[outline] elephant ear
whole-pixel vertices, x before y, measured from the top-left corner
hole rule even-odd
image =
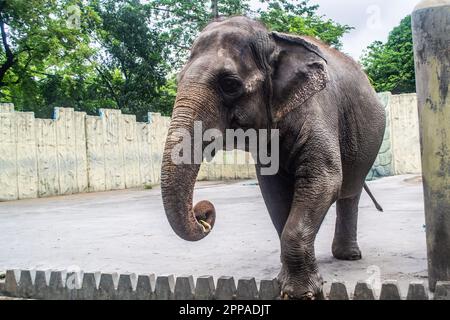
[[[314,44],[302,38],[274,32],[271,32],[277,47],[274,55],[272,68],[273,72],[272,76],[273,96],[273,119],[276,123],[296,108],[300,106],[317,93],[321,91],[326,87],[329,80],[327,69],[327,61],[319,48]]]

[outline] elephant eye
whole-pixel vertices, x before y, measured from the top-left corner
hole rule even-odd
[[[239,79],[232,77],[225,77],[221,79],[219,83],[222,90],[226,95],[235,96],[236,96],[241,93],[242,89],[242,83]]]

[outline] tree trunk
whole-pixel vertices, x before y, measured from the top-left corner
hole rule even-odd
[[[211,7],[212,13],[212,17],[213,19],[217,19],[219,16],[218,0],[212,0]]]
[[[3,81],[4,77],[6,73],[15,63],[16,62],[7,40],[7,36],[5,28],[5,23],[1,14],[1,11],[3,8],[4,3],[2,1],[0,8],[0,27],[1,33],[2,43],[6,57],[6,61],[0,66],[0,86],[2,86],[6,85]]]

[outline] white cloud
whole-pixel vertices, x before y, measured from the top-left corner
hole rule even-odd
[[[355,28],[343,38],[344,47],[343,51],[349,54],[354,58],[359,59],[365,49],[373,42],[377,40],[386,41],[389,33],[394,27],[398,25],[403,18],[412,12],[419,0],[311,0],[310,3],[320,5],[319,13],[324,15],[342,24],[346,24]],[[256,7],[262,6],[258,0],[252,0],[252,5]]]

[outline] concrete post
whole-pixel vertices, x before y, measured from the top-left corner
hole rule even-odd
[[[420,122],[422,159],[427,241],[429,282],[430,290],[434,292],[437,281],[450,280],[450,256],[447,251],[450,246],[450,85],[450,56],[449,52],[450,42],[450,0],[423,0],[415,9],[412,16],[413,34],[415,57],[418,103]]]
[[[371,285],[368,283],[364,281],[358,281],[355,287],[354,295],[353,300],[376,300],[375,294],[373,289]]]
[[[251,277],[247,277],[249,278],[243,278],[238,280],[238,283],[236,297],[237,300],[257,300],[259,299],[257,286],[255,278]]]
[[[333,281],[331,287],[329,297],[330,300],[349,300],[349,297],[345,282]]]
[[[261,280],[260,285],[260,287],[259,296],[261,300],[275,300],[279,298],[281,294],[281,290],[278,282],[276,278],[271,280]]]
[[[379,300],[401,300],[401,295],[400,290],[398,284],[398,282],[394,280],[386,280],[382,285],[382,287]]]
[[[96,281],[95,274],[93,273],[84,273],[82,282],[81,289],[78,290],[78,292],[77,296],[79,300],[93,300],[96,294],[97,289],[96,286]]]
[[[136,300],[152,300],[154,297],[154,295],[156,279],[154,274],[149,274],[151,275],[139,275],[138,277],[136,289]]]
[[[34,286],[32,280],[31,274],[29,270],[22,270],[21,273],[18,289],[18,296],[24,298],[32,298],[34,295]]]
[[[177,277],[175,284],[174,295],[174,299],[177,300],[193,300],[194,298],[195,288],[193,276],[179,276],[181,277]]]
[[[197,278],[197,280],[195,288],[195,300],[213,300],[214,296],[215,289],[214,280],[212,276],[204,276]]]
[[[435,295],[434,296],[434,300],[450,300],[450,282],[446,281],[447,282],[438,281],[436,285]]]
[[[425,288],[424,283],[421,281],[416,281],[410,283],[407,296],[407,300],[429,300],[428,292]]]
[[[233,277],[223,276],[218,279],[217,286],[215,294],[215,299],[218,300],[233,300],[235,297],[236,292],[236,288],[235,281]]]
[[[136,293],[135,295],[134,289],[137,285],[137,278],[135,274],[121,274],[119,278],[117,292],[117,298],[120,300],[135,300],[136,298]]]
[[[174,295],[175,279],[173,275],[168,275],[170,276],[161,276],[157,277],[156,281],[155,292],[156,300],[172,300],[174,299]]]

